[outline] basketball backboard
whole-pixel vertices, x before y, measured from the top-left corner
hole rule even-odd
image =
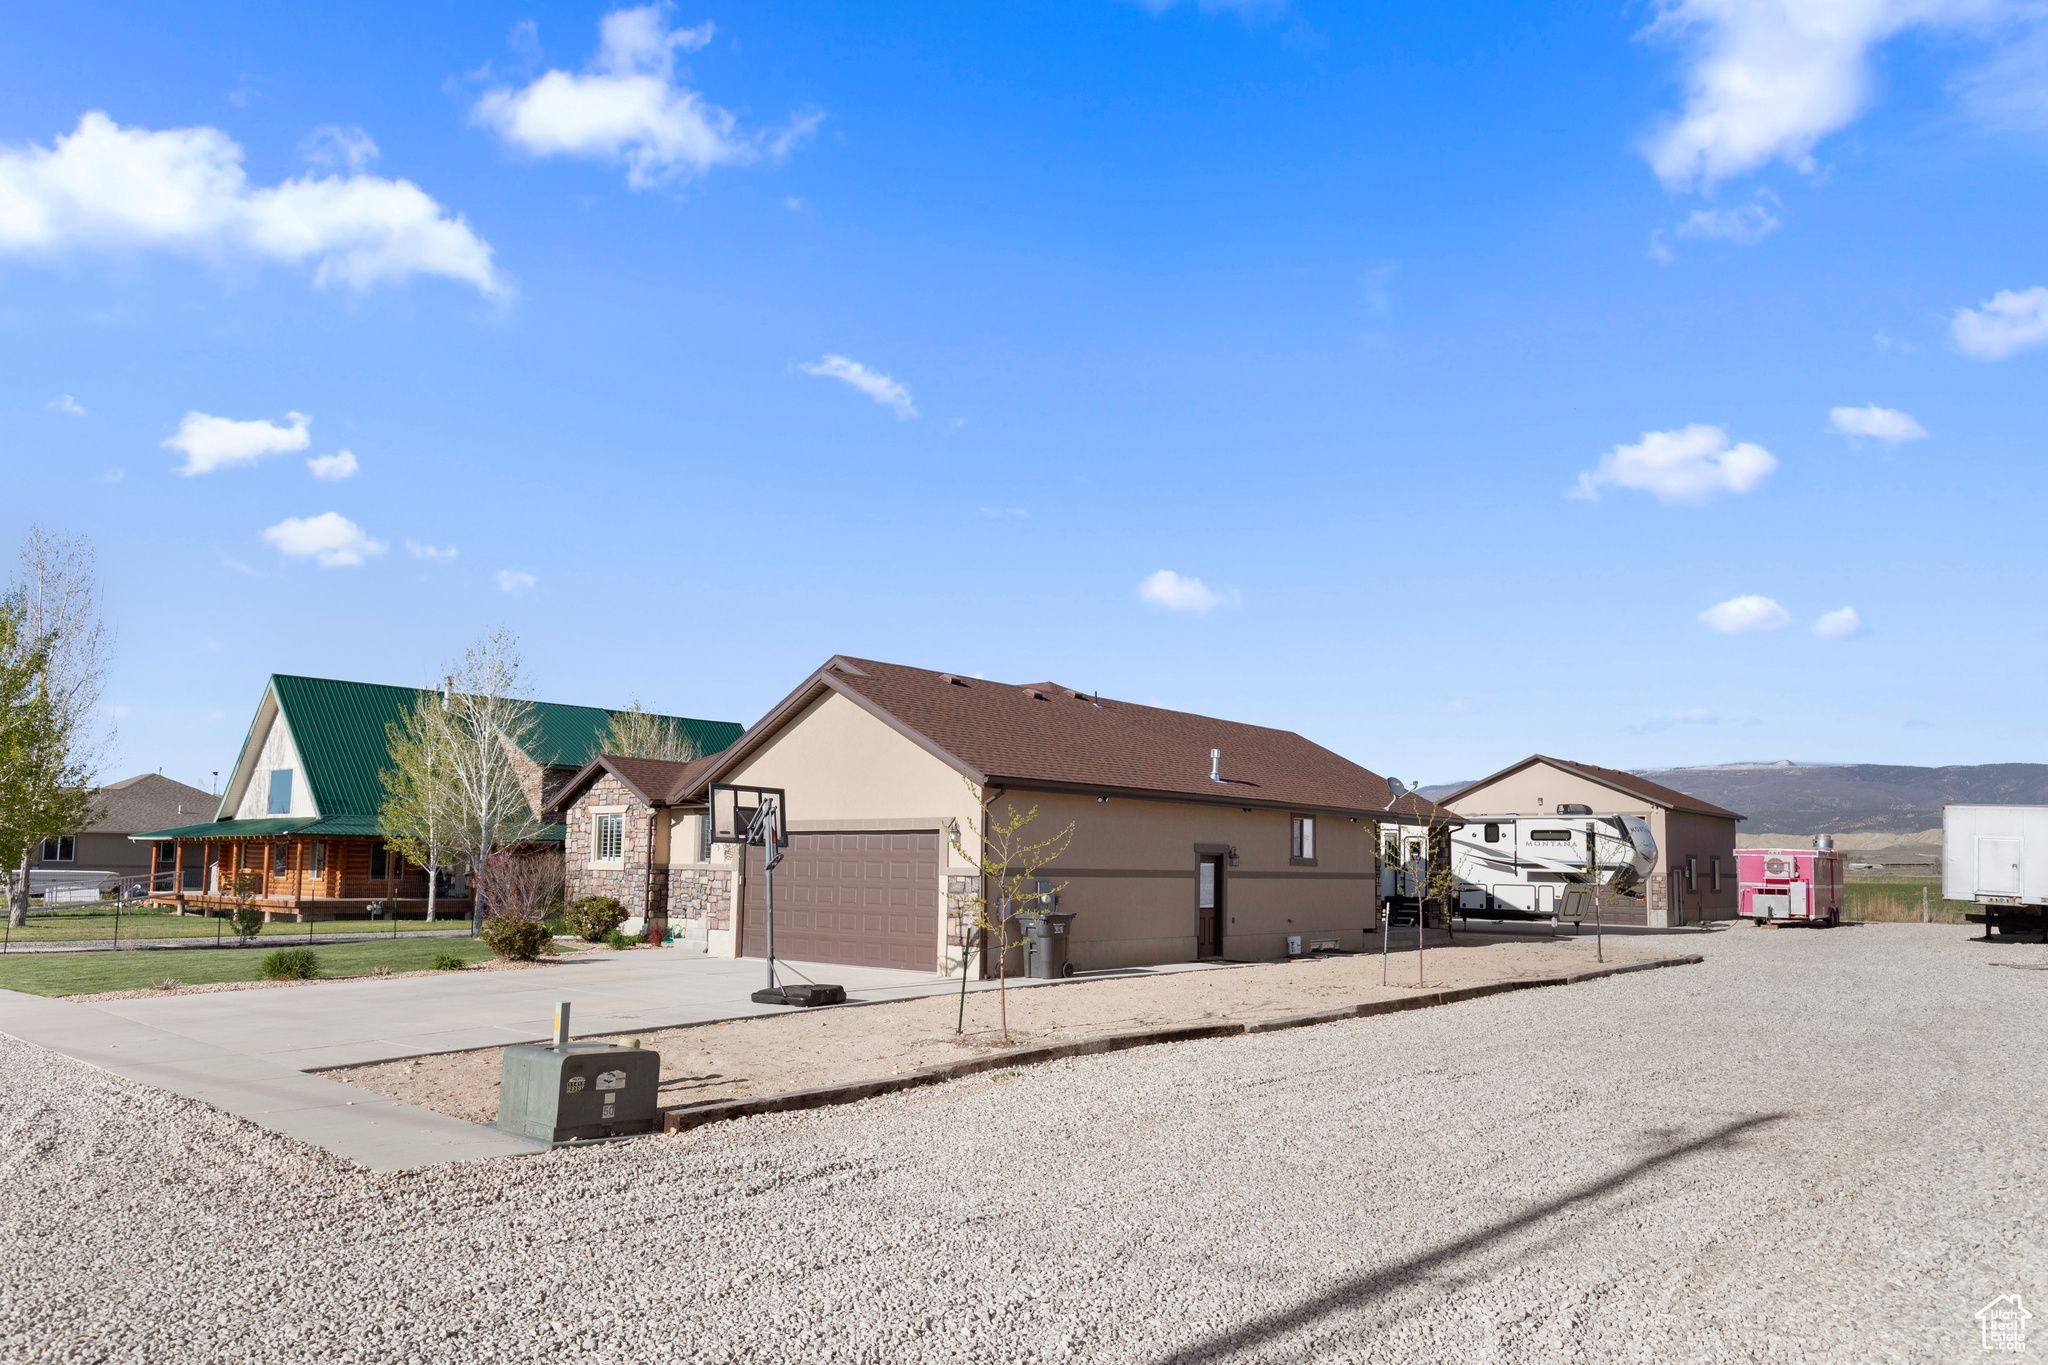
[[[772,841],[777,847],[787,847],[789,840],[786,796],[782,789],[714,783],[710,789],[711,842],[763,845]],[[765,806],[771,812],[766,831],[755,829],[756,819]]]

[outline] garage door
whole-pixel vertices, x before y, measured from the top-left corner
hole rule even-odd
[[[937,832],[857,832],[853,833],[794,833],[775,874],[776,956],[793,960],[930,971],[937,969],[940,838]],[[744,955],[765,957],[765,878],[760,848],[747,849]]]

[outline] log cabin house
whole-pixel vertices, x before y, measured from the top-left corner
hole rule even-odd
[[[268,919],[332,919],[427,899],[427,874],[387,847],[377,828],[382,791],[379,775],[388,765],[387,727],[428,692],[412,688],[273,674],[265,686],[251,728],[211,821],[134,833],[131,839],[151,846],[151,902],[180,909],[216,910],[227,906],[239,877],[250,876]],[[532,741],[517,757],[530,804],[546,812],[554,794],[601,749],[616,711],[537,701]],[[664,716],[709,755],[729,746],[743,731],[737,723]],[[437,896],[451,914],[466,914],[471,906],[464,882],[445,871]],[[562,824],[548,823],[541,842],[561,846]]]

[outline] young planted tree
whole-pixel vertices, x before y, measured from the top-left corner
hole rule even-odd
[[[525,755],[537,724],[531,703],[524,698],[519,647],[509,630],[501,629],[470,648],[448,678],[446,698],[447,809],[450,819],[444,847],[464,866],[473,883],[473,923],[480,928],[488,897],[481,881],[482,870],[495,852],[536,838],[542,832],[538,814],[524,784]]]
[[[979,812],[980,830],[971,850],[957,827],[949,835],[952,847],[980,870],[982,892],[952,897],[967,929],[980,931],[985,946],[994,935],[1002,1039],[1008,1043],[1006,969],[1011,929],[1019,920],[1041,912],[1042,898],[1065,890],[1065,881],[1044,889],[1037,886],[1045,867],[1065,853],[1075,831],[1074,823],[1047,838],[1035,838],[1030,828],[1040,812],[1036,804],[1021,812],[1013,803],[1004,802],[1005,815],[998,819],[993,808],[994,795],[964,778]],[[963,1004],[964,1008],[967,943],[962,945]]]
[[[34,525],[24,543],[9,595],[13,610],[9,666],[28,669],[32,679],[21,714],[10,717],[6,773],[0,777],[0,797],[7,805],[0,824],[8,842],[0,849],[19,872],[9,910],[9,923],[17,928],[25,924],[34,847],[41,839],[75,833],[99,817],[99,807],[93,787],[110,735],[101,724],[98,710],[111,652],[111,638],[102,621],[92,549],[85,537],[53,537]]]
[[[449,702],[437,693],[423,692],[413,705],[404,709],[399,721],[387,724],[387,750],[391,764],[378,774],[383,790],[378,819],[385,842],[410,862],[428,870],[427,921],[437,920],[438,876],[457,854],[455,831],[461,823],[453,786],[455,738]]]
[[[1449,927],[1451,910],[1456,906],[1459,889],[1449,854],[1449,831],[1458,821],[1441,807],[1416,797],[1413,811],[1423,816],[1423,823],[1399,825],[1390,822],[1382,826],[1383,862],[1389,867],[1400,871],[1416,900],[1417,922],[1418,986],[1424,985],[1424,941],[1432,906],[1442,906],[1444,926]],[[1391,937],[1390,930],[1383,935],[1383,985],[1386,978],[1384,959]]]
[[[702,756],[700,746],[673,720],[646,712],[636,697],[628,710],[613,713],[603,751],[614,756],[681,762],[690,762]]]

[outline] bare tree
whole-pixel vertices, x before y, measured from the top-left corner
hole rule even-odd
[[[1005,816],[998,821],[993,811],[991,793],[964,778],[980,813],[981,832],[971,852],[957,827],[950,833],[952,847],[981,870],[984,893],[952,897],[967,926],[995,937],[1001,1029],[1004,1043],[1008,1043],[1006,968],[1011,929],[1017,921],[1038,912],[1045,902],[1040,898],[1057,894],[1067,883],[1040,889],[1037,884],[1044,868],[1067,851],[1076,827],[1073,823],[1049,838],[1033,840],[1027,831],[1039,814],[1036,804],[1023,811],[1005,801]],[[966,947],[963,943],[963,1002],[965,993]]]
[[[674,720],[647,712],[636,697],[628,710],[613,713],[603,752],[616,756],[680,762],[690,762],[702,756],[700,746]]]
[[[531,703],[523,697],[522,661],[515,636],[503,627],[470,648],[449,675],[446,696],[448,810],[451,820],[445,846],[476,880],[493,852],[537,838],[542,828],[523,781],[522,765],[537,724]],[[473,923],[481,924],[482,897],[473,898]]]
[[[11,860],[18,855],[19,877],[10,909],[10,925],[25,924],[34,846],[39,840],[76,832],[98,817],[92,790],[113,735],[98,712],[112,650],[112,636],[103,623],[92,548],[85,536],[54,536],[33,525],[21,551],[10,594],[16,613],[16,647],[39,661],[34,696],[35,722],[12,758],[19,765],[7,785],[16,806],[9,837],[20,841],[6,850]]]
[[[387,750],[391,765],[379,772],[383,792],[377,821],[387,844],[412,863],[427,870],[427,921],[436,921],[439,872],[458,856],[454,833],[461,824],[452,780],[457,736],[451,721],[451,703],[446,696],[425,690],[402,713],[400,721],[387,724]]]
[[[563,893],[564,877],[560,859],[550,855],[506,850],[492,855],[483,864],[474,880],[479,899],[487,902],[489,915],[517,919],[542,920],[549,906]]]

